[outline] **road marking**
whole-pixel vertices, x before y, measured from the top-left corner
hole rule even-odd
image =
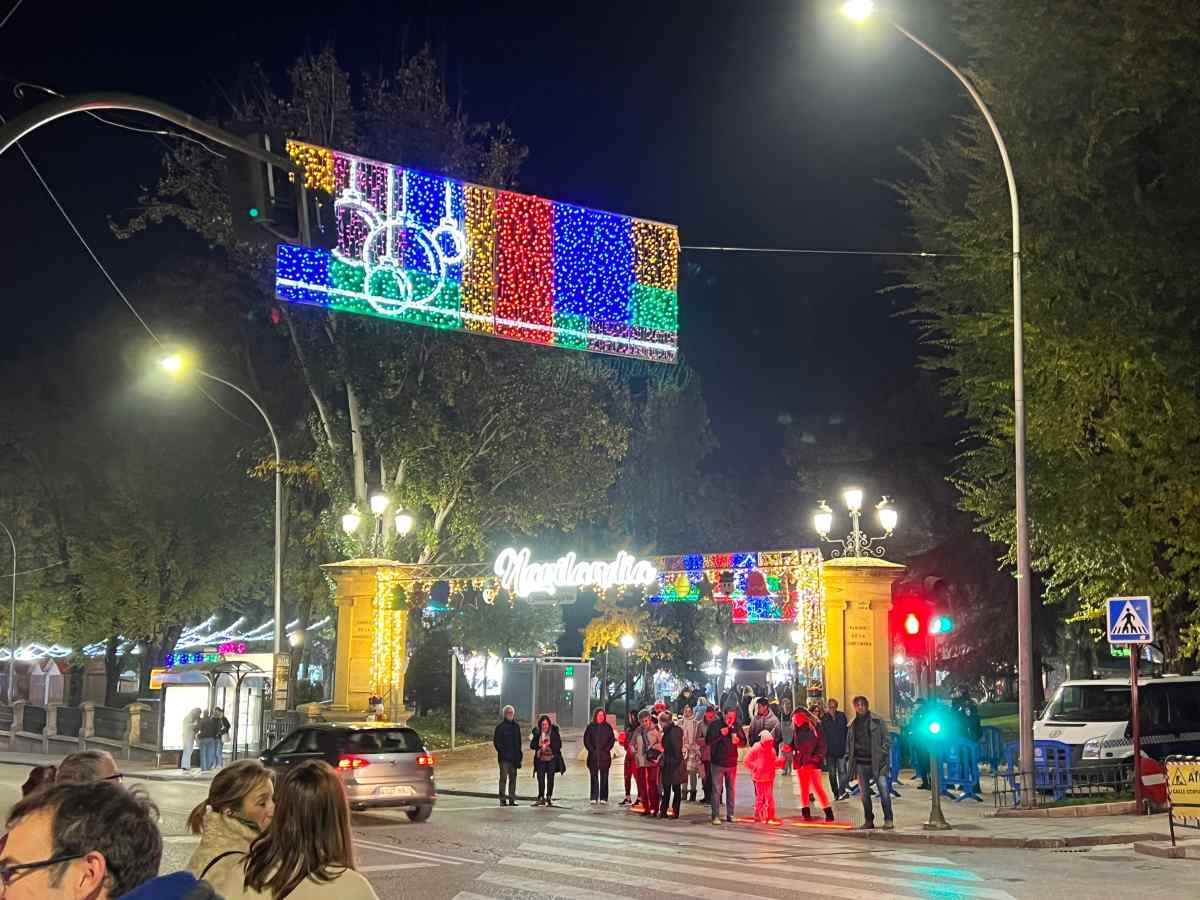
[[[468,864],[479,864],[478,860],[467,859],[429,851],[398,847],[394,845],[361,839],[355,841],[355,846],[387,853],[399,854],[453,865]]]
[[[607,892],[600,892],[578,887],[520,877],[487,872],[477,880],[501,887],[533,893],[545,897],[564,898],[564,900],[613,900],[614,894]],[[458,897],[476,898],[481,895],[459,893]],[[697,896],[701,895],[693,887],[693,893]],[[481,900],[493,900],[484,896]]]
[[[835,860],[826,860],[823,856],[814,854],[806,856],[787,856],[788,862],[759,862],[741,858],[728,860],[725,864],[752,868],[757,871],[761,870],[787,872],[805,869],[805,864],[819,861],[837,868],[858,868],[870,870],[893,870],[915,875],[923,875],[962,881],[981,881],[980,877],[971,872],[945,866],[915,865],[876,859],[850,860],[839,854]],[[678,857],[679,849],[677,844],[614,839],[598,835],[544,833],[535,836],[534,840],[540,838],[563,844],[607,848],[645,855]],[[518,849],[537,850],[538,845],[527,842]],[[717,846],[715,850],[728,849]]]
[[[783,826],[755,834],[748,829],[741,829],[733,825],[725,825],[719,831],[715,828],[697,825],[682,827],[669,825],[645,826],[635,823],[623,823],[614,828],[603,828],[605,834],[616,834],[627,837],[649,837],[660,838],[664,836],[664,828],[672,829],[671,840],[678,844],[705,846],[714,849],[729,849],[731,844],[746,845],[765,850],[782,849],[793,850],[798,846],[796,830]],[[595,829],[596,823],[587,817],[569,816],[560,816],[557,820],[546,823],[549,828],[569,828],[568,822],[587,823]],[[840,849],[861,848],[861,844],[829,841],[820,846]]]
[[[646,874],[609,871],[597,871],[591,868],[571,866],[550,861],[518,857],[506,857],[499,860],[498,865],[535,870],[543,874],[554,874],[607,882],[636,888],[643,892],[656,892],[703,898],[707,900],[773,900],[765,896],[752,894],[742,890],[730,891],[703,885],[697,885],[693,879],[690,883],[682,883],[653,878]],[[863,900],[878,900],[878,892],[863,892]],[[550,885],[550,896],[562,896],[559,885]],[[787,886],[794,890],[798,885],[792,879]]]
[[[416,862],[412,863],[381,864],[377,865],[357,866],[356,871],[366,874],[382,874],[395,871],[416,869],[437,867],[435,863],[423,863]]]

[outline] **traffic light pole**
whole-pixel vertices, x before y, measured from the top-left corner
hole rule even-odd
[[[941,804],[941,771],[938,750],[938,741],[933,741],[929,750],[930,762],[931,805],[929,818],[922,828],[926,830],[947,830],[952,827],[945,819]],[[935,670],[936,648],[934,639],[931,634],[927,639],[928,647],[926,673],[927,684],[926,697],[933,703],[936,681]]]

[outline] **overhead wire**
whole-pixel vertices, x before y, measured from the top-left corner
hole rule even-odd
[[[24,0],[16,0],[16,1],[9,11],[0,22],[0,28],[4,27],[13,15],[22,4]]]
[[[778,254],[831,255],[880,256],[916,257],[923,258],[1001,258],[1008,256],[1004,253],[988,254],[973,254],[918,251],[855,249],[787,248],[777,248],[709,245],[682,245],[680,250],[695,251],[763,253]]]

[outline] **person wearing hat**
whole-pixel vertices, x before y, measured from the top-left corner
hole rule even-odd
[[[755,822],[767,823],[775,821],[774,789],[776,773],[783,768],[784,759],[776,754],[774,735],[770,730],[764,729],[758,735],[755,743],[747,754],[744,762],[751,774],[755,792]]]
[[[778,719],[770,709],[770,704],[766,697],[760,696],[754,702],[755,713],[749,724],[748,733],[749,744],[753,746],[759,739],[761,732],[765,730],[771,733],[776,747],[782,746],[783,742],[782,730]]]

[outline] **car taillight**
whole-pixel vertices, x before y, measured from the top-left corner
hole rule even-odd
[[[430,767],[434,766],[434,756],[427,754],[422,754],[417,756],[416,763],[419,766],[428,766]]]
[[[337,765],[339,770],[357,770],[370,765],[370,761],[359,756],[349,755],[340,755]]]

